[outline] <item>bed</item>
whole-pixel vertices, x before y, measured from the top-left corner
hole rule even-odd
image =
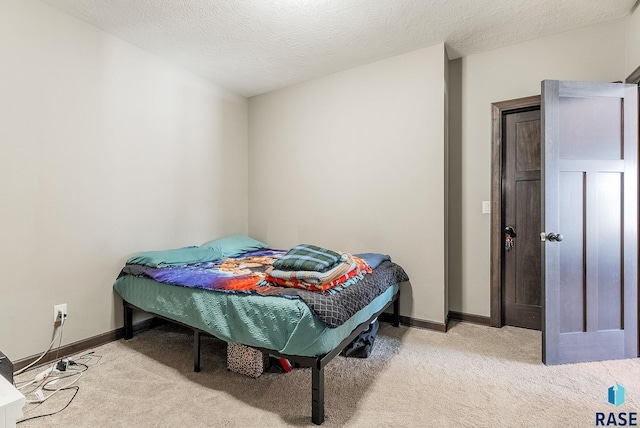
[[[373,268],[345,282],[336,289],[319,292],[296,288],[277,286],[265,280],[266,272],[274,261],[287,251],[270,249],[264,244],[247,237],[234,236],[231,240],[235,245],[230,246],[228,238],[212,241],[200,247],[187,247],[167,252],[149,252],[129,259],[112,287],[123,298],[125,339],[133,338],[133,310],[140,310],[188,327],[194,331],[194,371],[200,371],[200,342],[202,334],[208,334],[229,343],[239,343],[311,368],[312,376],[312,422],[319,425],[324,421],[324,367],[387,309],[393,308],[392,322],[397,328],[400,320],[399,307],[400,283],[409,280],[404,270],[388,258],[377,254],[364,254],[361,260]]]

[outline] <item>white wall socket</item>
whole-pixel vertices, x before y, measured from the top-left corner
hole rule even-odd
[[[63,304],[56,305],[53,307],[53,311],[54,323],[63,320],[57,317],[60,310],[63,314],[63,318],[67,316],[67,304],[65,303]]]

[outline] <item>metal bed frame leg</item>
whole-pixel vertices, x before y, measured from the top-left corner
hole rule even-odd
[[[312,367],[312,422],[317,425],[323,424],[324,418],[324,368]]]
[[[393,326],[395,327],[399,327],[400,325],[400,304],[399,295],[398,295],[394,302]]]
[[[201,339],[201,335],[200,331],[194,330],[194,372],[200,372],[201,370],[200,361]]]
[[[124,339],[127,340],[131,339],[133,336],[133,312],[132,308],[125,305],[124,308]]]

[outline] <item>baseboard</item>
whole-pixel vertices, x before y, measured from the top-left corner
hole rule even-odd
[[[440,332],[446,332],[446,324],[431,321],[427,321],[413,318],[405,316],[400,316],[400,323],[407,326],[433,330]],[[393,323],[393,314],[388,313],[384,313],[380,315],[379,320],[385,322]]]
[[[58,358],[62,358],[120,339],[124,337],[124,327],[120,328],[69,344],[62,346],[60,349],[54,348],[45,355],[37,364],[40,365],[53,361]],[[153,317],[134,324],[133,329],[135,333],[166,323],[166,321]],[[14,370],[19,370],[35,361],[41,354],[37,354],[14,362]]]
[[[458,312],[454,311],[450,311],[448,316],[449,320],[454,320],[466,322],[488,326],[490,326],[490,317],[483,316]]]

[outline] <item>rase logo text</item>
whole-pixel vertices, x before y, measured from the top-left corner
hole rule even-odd
[[[637,412],[596,412],[596,426],[637,426]],[[617,408],[625,403],[625,390],[623,386],[617,383],[609,388],[608,389],[608,402]]]

